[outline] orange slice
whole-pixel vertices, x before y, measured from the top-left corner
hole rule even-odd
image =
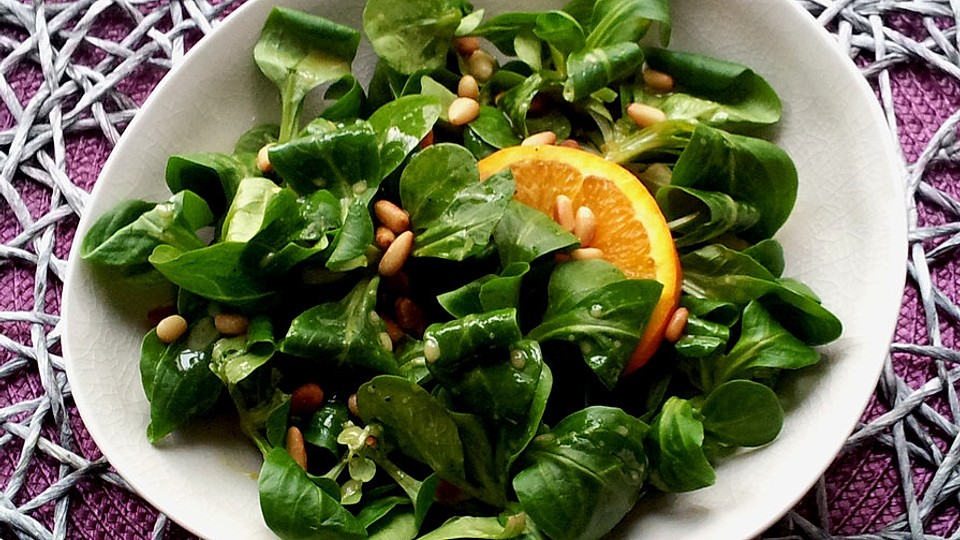
[[[541,146],[516,146],[503,149],[479,161],[481,179],[509,167],[516,181],[515,199],[552,216],[557,196],[562,194],[572,198],[574,209],[587,205],[594,213],[597,221],[597,232],[591,246],[601,249],[604,259],[621,269],[627,277],[655,279],[664,286],[644,333],[624,372],[628,374],[645,364],[654,354],[662,341],[665,329],[678,303],[682,278],[677,251],[666,221],[653,197],[634,175],[622,167],[599,156],[580,150],[559,146],[545,145]]]

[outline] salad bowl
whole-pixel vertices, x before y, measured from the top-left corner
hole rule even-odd
[[[738,453],[718,463],[716,485],[690,493],[647,497],[610,535],[614,538],[749,538],[761,532],[797,502],[828,466],[861,414],[873,390],[895,326],[905,274],[906,225],[898,157],[873,94],[850,60],[843,57],[829,36],[792,0],[677,0],[671,3],[674,21],[671,48],[707,54],[748,65],[769,81],[784,102],[783,120],[771,138],[792,156],[799,174],[799,193],[793,214],[777,235],[787,257],[786,273],[811,286],[844,324],[843,336],[821,350],[825,361],[791,378],[782,397],[787,415],[781,436],[768,446]],[[110,462],[141,496],[192,532],[206,538],[273,539],[258,509],[257,478],[262,456],[229,421],[214,417],[194,424],[153,445],[144,437],[150,410],[141,386],[137,360],[147,312],[163,293],[140,283],[117,283],[81,261],[76,247],[71,255],[63,305],[63,348],[73,395],[88,430]],[[258,72],[251,55],[263,21],[277,0],[253,0],[228,18],[218,30],[198,44],[182,64],[165,78],[127,129],[104,168],[77,233],[80,239],[98,215],[124,199],[165,200],[164,169],[168,155],[201,151],[229,151],[238,135],[256,125],[277,120],[276,91]],[[279,3],[359,28],[363,2],[284,0]],[[353,65],[361,80],[371,74],[375,56],[370,48],[362,46]],[[511,7],[509,1],[475,1],[490,14]],[[523,4],[527,10],[560,8],[560,2],[540,0]]]

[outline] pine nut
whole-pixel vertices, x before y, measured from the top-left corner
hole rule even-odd
[[[423,137],[419,144],[419,149],[424,149],[434,144],[434,133],[432,129]]]
[[[545,113],[549,107],[549,100],[542,94],[536,94],[531,100],[528,112],[535,116]]]
[[[249,327],[249,319],[243,315],[228,313],[220,313],[216,315],[214,320],[216,329],[223,335],[232,336],[236,336],[245,334]]]
[[[188,330],[188,323],[182,316],[175,314],[166,317],[157,324],[156,331],[157,337],[164,343],[170,344],[180,338]]]
[[[403,266],[412,249],[413,241],[413,233],[408,230],[399,235],[383,254],[378,267],[378,271],[380,275],[388,277],[396,274]]]
[[[392,341],[395,343],[401,340],[404,336],[404,332],[397,323],[396,321],[391,318],[387,317],[381,317],[384,323],[386,328],[386,332]]]
[[[288,428],[286,436],[286,449],[289,454],[298,465],[305,470],[307,469],[307,459],[305,443],[302,433],[295,425]]]
[[[673,77],[666,73],[656,70],[648,68],[643,69],[643,79],[646,85],[655,91],[666,92],[672,91],[675,85]]]
[[[410,221],[409,214],[394,203],[387,200],[378,200],[374,205],[374,213],[379,222],[395,234],[399,235],[410,228]]]
[[[448,121],[455,126],[460,126],[465,125],[477,118],[480,110],[479,103],[473,99],[465,97],[459,97],[452,102],[448,109]]]
[[[150,327],[155,327],[165,318],[171,315],[175,315],[177,312],[176,306],[171,304],[159,306],[148,311],[146,318],[147,322]]]
[[[396,238],[396,235],[390,229],[385,226],[378,226],[375,232],[375,245],[382,250],[387,250],[392,243]]]
[[[575,216],[575,223],[573,231],[574,235],[578,237],[582,248],[590,247],[595,237],[597,230],[597,222],[596,217],[590,207],[582,206],[577,209]]]
[[[575,260],[585,260],[600,259],[604,256],[602,250],[592,247],[587,247],[585,248],[580,248],[576,249],[571,252],[571,258]]]
[[[408,274],[402,270],[391,276],[387,276],[386,283],[387,291],[395,295],[401,295],[408,294],[411,288],[411,282]]]
[[[664,337],[668,342],[673,343],[677,342],[682,337],[685,330],[689,314],[688,308],[682,307],[678,307],[673,313],[670,320],[667,325],[665,330]]]
[[[388,332],[384,331],[379,333],[379,340],[382,348],[390,352],[394,351],[393,350],[393,341],[390,336]]]
[[[374,448],[378,445],[378,440],[375,436],[369,435],[365,440],[365,444],[367,447]]]
[[[556,198],[554,208],[554,220],[568,231],[573,232],[575,228],[575,217],[572,200],[568,196],[560,194]]]
[[[355,417],[359,417],[358,403],[357,402],[358,398],[356,393],[352,393],[348,398],[347,405],[349,413]]]
[[[552,145],[556,143],[557,137],[555,133],[551,131],[543,131],[529,136],[521,142],[521,146]]]
[[[466,58],[470,56],[480,48],[480,40],[478,37],[469,36],[465,37],[459,37],[454,40],[454,48],[460,56]]]
[[[269,156],[269,150],[271,145],[267,144],[260,148],[257,154],[256,163],[258,170],[265,175],[273,171]]]
[[[467,67],[468,73],[474,77],[478,82],[485,82],[491,78],[495,69],[496,61],[493,56],[485,51],[477,49],[467,59]]]
[[[311,415],[318,411],[322,407],[324,398],[324,393],[321,387],[315,383],[306,383],[295,389],[291,396],[290,405],[290,415],[297,416],[303,418]]]
[[[407,297],[398,297],[395,301],[395,308],[397,323],[402,329],[420,334],[423,330],[425,326],[423,313],[414,301]]]
[[[567,139],[557,144],[560,146],[576,149],[580,149],[580,145],[579,144],[576,140],[571,139]]]
[[[479,100],[479,85],[475,77],[468,74],[463,76],[458,83],[458,91],[457,93],[459,97],[466,97],[475,100]]]
[[[641,103],[630,103],[627,109],[627,114],[639,128],[645,128],[655,124],[667,120],[666,114],[661,110],[655,107]]]

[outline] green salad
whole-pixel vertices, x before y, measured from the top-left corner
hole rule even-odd
[[[176,301],[154,311],[154,326],[143,339],[139,368],[151,415],[146,437],[157,442],[198,416],[229,412],[265,457],[258,481],[262,517],[284,539],[595,539],[609,533],[646,493],[695,491],[715,482],[714,464],[739,448],[763,446],[778,437],[785,416],[777,393],[783,374],[820,361],[815,347],[838,338],[842,326],[807,286],[784,275],[784,252],[773,236],[791,214],[798,176],[787,153],[758,135],[781,119],[781,102],[769,84],[747,66],[668,48],[671,26],[668,0],[573,0],[561,10],[488,15],[463,0],[367,0],[362,31],[304,13],[276,7],[268,16],[254,51],[256,66],[279,88],[280,125],[259,125],[238,136],[233,153],[204,152],[169,157],[164,177],[172,195],[166,202],[126,201],[99,218],[82,239],[81,257],[146,286],[173,286]],[[514,199],[518,181],[509,167],[481,179],[479,162],[504,148],[539,143],[573,146],[627,168],[655,197],[672,237],[683,274],[677,319],[652,358],[630,363],[666,283],[629,276],[588,244],[589,217],[551,216]],[[351,70],[362,35],[379,56],[371,81],[362,83]],[[304,98],[315,89],[326,99],[318,117],[303,118]]]

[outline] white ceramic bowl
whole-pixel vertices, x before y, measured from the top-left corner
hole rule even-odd
[[[793,505],[825,470],[854,426],[874,388],[896,321],[905,274],[906,224],[899,161],[872,92],[825,32],[792,0],[674,0],[673,48],[702,52],[749,65],[769,80],[784,101],[784,119],[776,140],[795,158],[801,180],[796,210],[778,236],[788,257],[787,273],[811,285],[844,323],[844,336],[824,349],[825,361],[796,379],[786,398],[787,419],[781,437],[771,446],[733,456],[718,467],[716,485],[692,494],[650,497],[612,534],[617,538],[671,539],[747,538],[760,533]],[[108,282],[77,257],[74,245],[63,301],[63,348],[74,398],[90,433],[112,464],[146,500],[188,529],[203,537],[235,540],[272,538],[259,513],[256,482],[260,461],[258,452],[227,424],[211,420],[154,445],[147,443],[148,406],[139,382],[138,357],[145,310],[152,305],[150,290]],[[162,81],[121,139],[102,172],[78,230],[79,240],[95,218],[124,198],[166,199],[163,172],[168,154],[201,151],[229,151],[237,136],[253,125],[278,119],[276,90],[260,76],[251,57],[262,22],[276,0],[253,0],[197,45],[181,65]],[[286,6],[312,11],[359,28],[362,1],[284,0]],[[492,12],[511,5],[509,0],[474,2]],[[557,7],[559,1],[524,2],[522,9]],[[371,66],[369,51],[359,54],[355,66]]]

